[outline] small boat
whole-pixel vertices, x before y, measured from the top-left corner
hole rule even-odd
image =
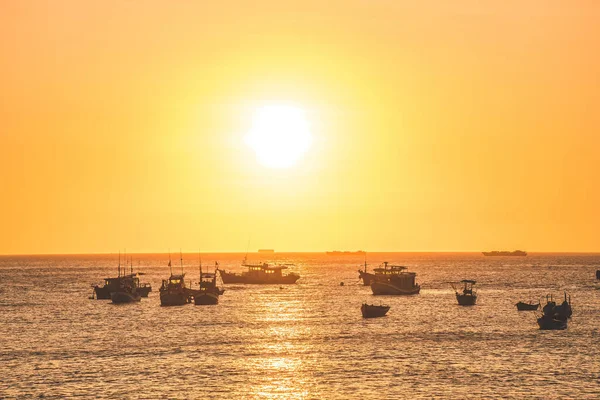
[[[258,264],[248,264],[245,257],[242,266],[247,267],[248,271],[241,274],[231,273],[220,269],[220,275],[224,284],[293,284],[301,277],[295,273],[290,273],[285,275],[281,272],[289,267],[286,265],[270,265],[266,263]]]
[[[181,275],[174,275],[171,268],[171,274],[168,280],[162,280],[162,284],[159,291],[160,295],[161,306],[177,306],[184,305],[190,302],[190,293],[184,282],[185,275],[183,271],[182,257],[181,259],[182,272]],[[169,260],[169,267],[171,267],[171,260]]]
[[[540,303],[538,301],[538,304],[528,303],[524,303],[526,302],[518,301],[520,302],[516,303],[516,306],[519,311],[531,311],[536,310],[540,307]]]
[[[199,289],[191,291],[193,296],[195,305],[214,305],[218,304],[219,296],[224,293],[224,290],[218,288],[217,283],[218,263],[215,263],[215,273],[202,273],[202,268],[200,265],[200,272]]]
[[[477,297],[477,293],[473,290],[473,286],[477,283],[473,280],[463,280],[460,282],[464,284],[463,292],[458,292],[454,287],[457,300],[459,305],[464,306],[471,306],[476,304]]]
[[[382,317],[386,315],[390,308],[390,306],[386,305],[370,305],[364,302],[361,307],[361,312],[364,318],[373,318]]]
[[[596,279],[599,280],[600,280],[600,270],[597,270],[596,273]]]
[[[414,295],[420,293],[420,286],[416,282],[416,273],[412,272],[406,272],[407,266],[388,265],[388,262],[384,262],[382,267],[374,269],[375,275],[375,279],[371,283],[371,289],[374,295]]]

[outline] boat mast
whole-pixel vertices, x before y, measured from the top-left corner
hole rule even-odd
[[[180,250],[180,257],[181,273],[183,277],[183,268],[182,253],[181,248]]]
[[[120,259],[121,261],[120,254],[120,248],[119,250],[119,256],[118,271],[118,275],[120,278],[120,269],[121,271],[120,266]]]
[[[199,285],[201,286],[202,279],[202,275],[201,260],[201,254],[199,249]]]
[[[169,261],[168,265],[170,268],[170,272],[171,276],[173,275],[172,270],[171,254],[170,249],[169,250]]]

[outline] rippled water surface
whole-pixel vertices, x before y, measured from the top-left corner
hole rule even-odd
[[[484,257],[478,254],[368,254],[371,267],[385,260],[409,266],[423,287],[420,295],[409,297],[372,296],[370,288],[359,285],[357,271],[361,257],[277,253],[266,257],[296,264],[292,269],[302,276],[296,285],[278,286],[228,285],[217,306],[160,307],[157,288],[169,274],[166,255],[134,255],[134,268],[138,264],[155,290],[139,303],[123,305],[88,299],[92,292],[90,285],[117,273],[117,256],[38,256],[0,257],[0,397],[169,398],[358,398],[362,399],[450,397],[555,398],[600,398],[600,285],[595,279],[595,270],[600,267],[600,254],[532,254],[527,257]],[[515,303],[520,300],[535,300],[550,293],[561,297],[564,289],[571,295],[574,314],[567,331],[538,331],[535,312],[516,312]],[[479,298],[476,307],[458,307],[450,283],[466,278],[478,280]],[[362,301],[387,303],[392,307],[385,318],[363,320],[360,311]],[[223,269],[241,271],[241,254],[204,254],[204,262],[219,261]],[[198,282],[197,255],[183,255],[188,280]],[[249,259],[268,259],[254,254]]]

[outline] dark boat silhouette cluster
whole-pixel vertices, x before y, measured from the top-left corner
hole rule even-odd
[[[170,277],[162,281],[159,293],[161,306],[179,306],[191,303],[198,305],[217,305],[225,290],[218,285],[219,277],[224,284],[294,284],[301,277],[296,273],[283,273],[291,264],[248,263],[246,256],[241,264],[249,270],[240,274],[222,271],[216,261],[214,272],[203,271],[201,258],[199,265],[199,280],[197,289],[186,285],[183,267],[183,258],[180,252],[181,274],[173,273],[171,261],[169,257]],[[386,261],[371,272],[367,272],[367,264],[365,260],[364,270],[359,270],[359,277],[365,286],[370,286],[373,295],[383,295],[402,296],[419,294],[421,287],[416,281],[416,273],[407,271],[408,267],[399,265],[393,265]],[[148,297],[152,285],[140,282],[139,276],[143,273],[134,273],[132,265],[129,275],[122,271],[119,255],[118,277],[105,278],[103,286],[93,284],[95,299],[111,299],[114,304],[139,302],[142,297]],[[541,330],[562,330],[567,328],[572,312],[570,299],[565,292],[564,301],[558,306],[551,296],[546,296],[547,301],[537,322]],[[478,295],[474,288],[476,281],[464,278],[462,290],[458,290],[453,286],[458,304],[462,306],[472,306],[476,305]],[[361,307],[361,312],[364,318],[375,318],[385,316],[390,309],[390,305],[375,305],[364,302]],[[519,301],[516,305],[518,311],[534,311],[540,309],[541,303]],[[600,279],[600,269],[595,273]],[[344,286],[343,281],[339,286]]]
[[[547,304],[543,307],[542,312],[543,313],[537,320],[540,330],[562,330],[567,329],[568,324],[568,320],[572,315],[572,309],[570,301],[570,297],[568,301],[566,291],[564,297],[564,301],[558,306],[551,296],[550,296],[549,300],[547,295]]]
[[[148,297],[149,292],[152,290],[150,283],[140,283],[139,277],[144,273],[134,273],[132,263],[130,263],[130,274],[125,274],[125,268],[121,269],[120,257],[119,253],[118,277],[104,278],[104,285],[92,285],[93,289],[93,293],[92,298],[100,300],[106,300],[110,299],[115,304],[127,303],[140,301],[142,297]]]

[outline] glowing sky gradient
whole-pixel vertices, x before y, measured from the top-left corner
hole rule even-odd
[[[0,254],[112,252],[124,247],[136,251],[190,250],[243,251],[251,237],[251,247],[301,251],[337,249],[416,251],[462,251],[519,248],[532,251],[599,251],[600,197],[600,1],[250,1],[4,1],[0,2],[0,222]],[[256,109],[271,103],[296,106],[304,110],[312,132],[312,147],[295,166],[285,169],[270,169],[260,165],[244,141]]]

